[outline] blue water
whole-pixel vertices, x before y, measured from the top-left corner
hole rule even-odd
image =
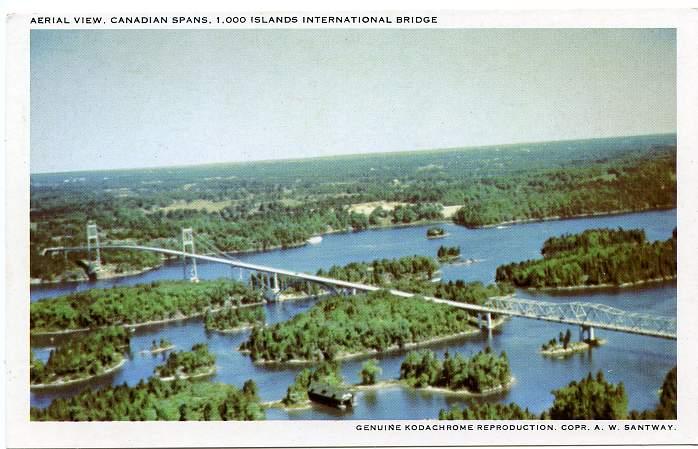
[[[502,228],[471,230],[449,224],[443,225],[450,234],[445,239],[429,240],[425,238],[426,226],[376,230],[325,236],[321,244],[292,249],[241,255],[243,261],[314,273],[318,269],[351,262],[418,254],[434,256],[439,245],[460,245],[463,257],[482,261],[471,265],[450,265],[442,268],[442,279],[493,282],[496,267],[504,263],[538,257],[543,241],[550,236],[602,227],[644,228],[649,240],[667,240],[676,225],[676,211],[672,210],[526,224]],[[470,355],[489,345],[495,350],[507,352],[516,382],[509,392],[479,400],[515,402],[535,412],[541,412],[552,404],[551,390],[583,377],[589,372],[602,371],[611,382],[623,382],[629,397],[629,408],[641,410],[654,407],[658,400],[657,391],[667,371],[676,365],[676,341],[597,330],[597,336],[609,341],[602,347],[564,359],[544,358],[537,353],[540,345],[569,327],[547,322],[514,318],[490,335],[486,333],[430,347],[440,353],[446,350]],[[166,355],[154,356],[138,352],[148,347],[153,339],[167,338],[181,349],[187,349],[197,342],[206,341],[217,358],[217,373],[210,379],[240,386],[251,377],[259,386],[263,400],[280,399],[301,367],[257,366],[235,349],[247,338],[248,331],[232,334],[206,333],[199,319],[185,322],[139,329],[132,338],[130,359],[119,372],[81,386],[72,386],[56,391],[31,393],[31,405],[45,407],[54,397],[74,395],[79,389],[126,382],[130,386],[149,376]],[[358,393],[358,405],[348,413],[321,406],[291,412],[275,409],[267,410],[268,419],[415,419],[436,418],[440,409],[468,403],[461,397],[396,388]],[[672,316],[676,314],[677,291],[675,282],[628,289],[605,289],[558,293],[517,292],[518,297],[557,302],[586,301],[606,304],[620,309]],[[111,280],[31,287],[31,301],[85,289],[137,284],[162,279],[182,279],[183,269],[177,261],[158,269],[136,276]],[[285,320],[313,305],[314,299],[266,305],[267,321],[271,323]],[[383,379],[397,378],[404,353],[391,353],[379,357]],[[238,271],[222,265],[205,263],[199,265],[199,278],[239,277]],[[363,358],[344,362],[341,369],[347,382],[357,382]],[[36,357],[48,358],[47,347],[34,343]]]

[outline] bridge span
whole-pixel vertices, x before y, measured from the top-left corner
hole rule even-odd
[[[676,320],[669,317],[629,312],[605,305],[582,302],[558,303],[519,299],[511,297],[497,297],[488,299],[483,305],[464,303],[397,290],[389,289],[391,294],[402,297],[422,297],[428,301],[462,309],[478,314],[486,320],[487,327],[491,329],[491,314],[497,314],[580,326],[580,340],[585,335],[590,339],[594,339],[594,329],[600,329],[677,340]],[[333,288],[347,289],[353,292],[370,292],[382,289],[374,285],[351,282],[284,269],[244,262],[239,260],[156,247],[124,244],[100,245],[100,249],[113,249],[145,251],[223,264],[252,271],[274,275],[274,286],[278,290],[278,275],[304,280]],[[43,252],[72,251],[86,250],[88,247],[57,247],[47,249]]]

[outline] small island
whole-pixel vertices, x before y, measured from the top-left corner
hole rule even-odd
[[[470,315],[464,310],[430,302],[415,297],[407,298],[393,296],[389,292],[383,290],[349,297],[332,297],[318,301],[312,308],[295,316],[290,320],[262,328],[255,327],[247,340],[239,348],[248,353],[255,362],[305,362],[348,358],[361,355],[402,349],[447,339],[479,333],[479,329],[470,322]]]
[[[155,354],[167,351],[172,349],[175,347],[173,343],[166,339],[162,338],[159,341],[153,340],[151,345],[149,349],[142,351],[151,354]]]
[[[445,238],[448,234],[443,228],[439,227],[431,227],[427,230],[426,235],[427,239],[436,239]]]
[[[499,266],[496,271],[496,282],[507,282],[517,287],[535,289],[557,289],[607,287],[622,287],[651,282],[676,279],[677,269],[677,235],[675,229],[671,238],[665,241],[647,242],[644,230],[638,229],[626,230],[620,229],[591,229],[579,234],[568,234],[547,239],[541,251],[544,258]]]
[[[177,379],[188,379],[208,376],[215,372],[215,355],[209,352],[207,344],[199,343],[193,345],[191,351],[180,351],[170,353],[165,363],[155,368],[155,376],[163,381],[171,381]]]
[[[57,387],[80,382],[113,372],[122,366],[125,360],[123,353],[130,345],[130,334],[122,327],[109,327],[79,338],[71,339],[52,350],[46,363],[35,358],[32,351],[30,362],[30,387],[34,389]]]
[[[601,339],[588,339],[583,341],[575,342],[571,341],[572,336],[571,332],[568,328],[565,333],[560,332],[560,333],[557,339],[554,338],[541,345],[540,353],[547,356],[562,357],[570,355],[577,352],[583,352],[592,347],[595,347],[605,343],[605,341]]]
[[[30,335],[46,335],[81,331],[113,325],[119,325],[132,327],[180,320],[203,315],[206,310],[216,310],[235,303],[246,305],[262,303],[261,292],[252,289],[243,283],[220,279],[213,281],[203,281],[196,283],[185,281],[157,281],[149,284],[103,289],[92,289],[30,303]]]
[[[459,354],[452,356],[446,351],[443,362],[437,358],[434,352],[429,350],[413,351],[407,354],[400,368],[400,379],[410,386],[416,388],[424,388],[439,391],[481,395],[491,394],[502,391],[509,387],[513,381],[506,352],[502,352],[499,356],[492,353],[489,347],[470,358],[465,358]]]
[[[262,307],[228,307],[216,312],[207,311],[204,318],[205,329],[208,331],[215,331],[225,333],[237,332],[257,325],[263,325],[265,321],[265,313]]]
[[[440,246],[437,252],[437,257],[440,263],[451,263],[460,261],[461,250],[459,246],[450,247],[444,246]]]
[[[341,372],[340,364],[336,361],[326,361],[317,365],[314,369],[306,368],[302,370],[295,378],[293,384],[288,387],[286,395],[277,404],[288,409],[309,407],[310,403],[309,391],[314,387],[322,386],[331,388],[337,391],[346,389]],[[323,402],[322,400],[317,402]]]

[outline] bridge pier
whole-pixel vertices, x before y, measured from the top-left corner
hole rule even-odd
[[[595,339],[594,329],[593,326],[589,326],[583,325],[581,326],[580,327],[580,334],[579,332],[580,337],[580,341],[591,341]]]
[[[273,278],[273,286],[272,290],[276,293],[277,293],[280,291],[278,278],[278,274],[276,273],[274,273]]]
[[[483,314],[478,314],[478,326],[481,328],[485,327],[484,328],[488,330],[492,330],[493,328],[491,313],[488,313],[490,312],[484,314],[485,319],[483,327]]]

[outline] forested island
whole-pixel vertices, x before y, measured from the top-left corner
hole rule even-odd
[[[291,408],[308,404],[308,389],[313,382],[320,382],[332,386],[340,386],[344,384],[340,366],[337,361],[323,361],[314,368],[305,368],[298,373],[295,378],[293,384],[288,387],[286,395],[280,402],[285,406]]]
[[[430,227],[427,231],[426,235],[428,239],[437,239],[446,237],[447,235],[446,231],[443,228],[439,227]]]
[[[209,352],[207,344],[197,343],[192,346],[191,351],[182,351],[172,352],[168,355],[166,363],[155,368],[155,375],[164,381],[180,378],[185,379],[206,376],[215,373],[215,355]]]
[[[146,381],[141,380],[136,386],[130,387],[125,384],[94,390],[88,389],[71,398],[57,398],[45,409],[31,407],[30,416],[31,421],[153,421],[157,420],[172,421],[222,421],[232,420],[239,421],[262,420],[266,417],[259,399],[257,387],[251,379],[244,383],[242,390],[230,385],[221,383],[199,382],[177,379],[172,382],[164,382],[156,378],[151,378]]]
[[[582,341],[573,342],[571,332],[568,328],[565,333],[560,332],[557,339],[553,338],[546,343],[542,344],[540,352],[544,355],[553,356],[563,356],[570,355],[576,352],[581,352],[586,351],[590,348],[603,344],[606,341],[599,339],[589,339]]]
[[[444,246],[440,246],[437,252],[437,257],[440,263],[449,263],[454,262],[460,260],[461,250],[459,246],[450,247]]]
[[[209,331],[228,332],[232,332],[256,325],[263,325],[265,321],[265,312],[263,307],[228,307],[216,312],[207,311],[204,316],[204,321],[205,329]]]
[[[128,331],[120,327],[109,327],[75,339],[70,339],[51,350],[48,360],[45,364],[31,353],[30,368],[30,379],[32,388],[41,388],[64,385],[89,379],[115,370],[125,361],[124,352],[128,351],[130,340]]]
[[[658,406],[653,410],[647,410],[640,412],[627,410],[628,401],[627,394],[622,383],[614,384],[608,382],[600,370],[594,377],[590,374],[580,381],[573,381],[565,387],[551,391],[554,398],[552,407],[538,415],[532,413],[514,403],[504,404],[474,403],[463,409],[454,406],[451,410],[441,410],[438,417],[442,420],[508,420],[527,419],[582,420],[654,419],[676,419],[676,367],[666,374],[662,387],[662,392]]]
[[[415,255],[394,259],[379,259],[369,263],[365,262],[353,262],[343,266],[334,265],[327,271],[322,269],[318,270],[317,275],[350,282],[371,284],[386,287],[394,285],[398,281],[402,280],[411,281],[430,281],[440,265],[432,258],[425,256]]]
[[[650,242],[646,240],[644,229],[625,230],[620,229],[591,229],[578,234],[550,238],[545,242],[541,252],[545,258],[499,266],[496,271],[496,281],[511,283],[517,287],[538,289],[554,288],[609,286],[621,286],[662,280],[675,279],[677,271],[677,235],[675,229],[672,237],[665,241]]]
[[[159,341],[153,340],[149,350],[145,351],[150,353],[155,354],[167,351],[175,347],[173,343],[166,339],[162,338]]]
[[[207,376],[214,373],[216,369],[216,356],[208,351],[208,346],[204,343],[197,343],[192,346],[191,351],[177,351],[169,353],[165,363],[155,368],[155,376],[160,378],[160,380],[189,379],[190,378]]]
[[[310,309],[295,316],[290,320],[263,328],[254,328],[248,340],[241,345],[240,349],[249,352],[253,360],[259,362],[276,362],[330,360],[363,353],[377,352],[406,347],[418,343],[423,343],[437,339],[477,332],[477,328],[469,323],[469,316],[465,311],[444,305],[427,302],[420,298],[397,298],[384,290],[350,297],[332,297],[319,301]]]
[[[452,218],[456,224],[475,227],[503,222],[676,207],[676,135],[659,135],[476,148],[307,159],[272,165],[265,163],[219,164],[186,168],[175,172],[169,169],[129,170],[102,172],[32,174],[30,182],[30,277],[35,280],[50,281],[80,277],[75,262],[87,259],[86,252],[42,255],[42,249],[59,246],[84,246],[84,228],[87,218],[98,223],[101,243],[127,242],[177,249],[181,228],[195,225],[196,233],[223,251],[263,250],[304,244],[310,236],[349,230],[359,231],[372,226],[400,225]],[[103,251],[103,262],[121,273],[161,264],[159,258],[147,252]],[[379,207],[359,210],[356,206],[370,202],[391,202],[395,204],[390,211]],[[575,160],[569,160],[570,148],[576,148]]]
[[[183,281],[159,281],[147,284],[125,287],[115,287],[107,289],[93,289],[35,302],[30,305],[30,330],[33,335],[44,333],[59,332],[98,328],[111,325],[139,325],[148,323],[182,319],[202,314],[207,310],[221,308],[232,303],[253,304],[262,302],[261,294],[242,283],[225,280],[194,282]]]
[[[495,391],[500,391],[508,386],[512,380],[508,359],[505,352],[498,356],[492,353],[488,346],[484,351],[479,352],[471,358],[465,358],[459,354],[451,356],[446,351],[443,362],[437,358],[434,352],[429,350],[413,351],[409,352],[401,365],[400,372],[400,379],[405,381],[409,385],[416,388],[433,387],[441,388],[451,391],[464,391],[472,393],[487,393]]]

